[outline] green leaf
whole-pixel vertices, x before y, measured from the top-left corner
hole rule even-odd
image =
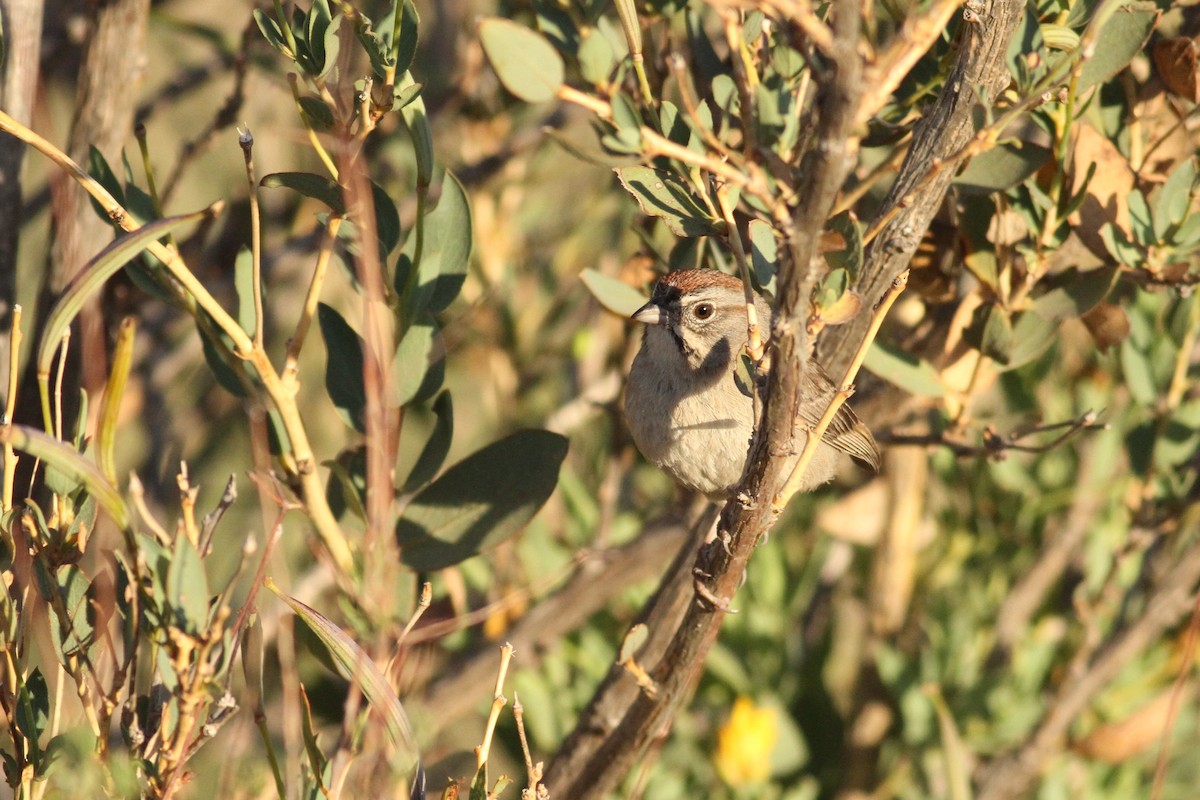
[[[559,469],[567,451],[567,439],[545,430],[525,430],[489,445],[456,464],[413,498],[395,529],[403,563],[418,571],[438,570],[457,564],[517,533],[543,505],[555,488]]]
[[[320,640],[328,650],[341,676],[359,687],[373,708],[382,715],[390,738],[404,760],[404,769],[410,768],[418,762],[419,754],[411,724],[405,711],[380,670],[366,653],[352,640],[348,634],[314,609],[284,593],[268,578],[265,585],[286,603]]]
[[[849,287],[849,276],[846,269],[840,268],[830,271],[814,294],[814,300],[817,306],[823,309],[827,309],[833,306],[843,295]]]
[[[863,366],[874,374],[913,394],[930,397],[943,397],[945,391],[937,371],[930,363],[912,354],[880,341],[876,341],[872,345],[865,358]]]
[[[369,17],[360,13],[356,27],[356,33],[376,76],[381,79],[386,78],[387,68],[392,65],[392,55],[389,46],[392,23],[396,9],[394,3],[387,15],[377,23],[381,26],[377,32]],[[385,43],[385,35],[389,40]]]
[[[778,262],[778,240],[772,227],[762,220],[754,219],[749,222],[748,229],[751,247],[751,258],[755,280],[759,287],[774,295]]]
[[[1069,318],[1078,318],[1096,306],[1109,293],[1117,272],[1116,267],[1103,267],[1082,272],[1073,268],[1053,277],[1054,287],[1034,300],[1029,309],[1049,322],[1057,322]]]
[[[412,492],[425,484],[435,476],[442,465],[449,451],[452,439],[454,426],[453,409],[450,392],[446,390],[440,393],[434,401],[432,408],[435,418],[434,428],[424,446],[401,489],[402,492]]]
[[[326,36],[331,27],[332,16],[327,0],[314,0],[304,20],[305,39],[312,57],[312,64],[317,74],[322,75],[327,71]]]
[[[1002,363],[1008,363],[1009,352],[1013,347],[1013,320],[1008,311],[1000,306],[983,306],[977,309],[973,324],[977,331],[979,351],[992,360]]]
[[[400,242],[402,230],[398,211],[395,204],[388,193],[376,183],[372,181],[372,191],[374,207],[376,233],[379,240],[384,262]]]
[[[323,101],[315,97],[307,96],[301,96],[298,101],[301,109],[314,130],[326,132],[331,131],[334,125],[334,117],[332,109]]]
[[[1014,315],[1011,322],[1012,334],[1012,345],[1008,352],[1008,361],[1002,365],[1004,371],[1019,368],[1043,354],[1055,341],[1058,328],[1057,322],[1049,321],[1031,310]]]
[[[334,76],[339,54],[341,41],[339,33],[343,16],[339,14],[334,16],[329,26],[325,29],[322,41],[323,57],[323,64],[318,77],[328,80]]]
[[[341,187],[333,179],[311,173],[301,172],[283,172],[266,175],[260,181],[260,186],[267,188],[289,188],[303,195],[322,202],[338,215],[345,215],[345,208]]]
[[[581,280],[597,301],[609,311],[627,319],[647,302],[647,298],[641,293],[622,281],[606,276],[591,268],[585,268],[581,274]]]
[[[395,352],[391,366],[392,391],[389,397],[389,404],[393,407],[405,406],[425,399],[439,388],[444,374],[444,348],[437,323],[430,315],[424,313],[420,319],[409,327]]]
[[[394,61],[396,74],[403,74],[409,70],[415,57],[418,45],[419,21],[419,16],[412,0],[404,0],[399,11],[401,17],[399,35],[394,43],[395,49]]]
[[[125,206],[125,197],[123,188],[121,183],[98,148],[93,145],[89,145],[88,172],[120,205]],[[109,222],[113,223],[106,211],[95,199],[91,198],[92,206],[97,215]]]
[[[434,159],[432,133],[424,101],[421,97],[414,97],[400,109],[401,116],[409,133],[417,166],[417,187],[428,187],[432,181],[435,160]],[[416,84],[410,73],[406,72],[396,80],[396,91],[398,95]]]
[[[59,568],[56,583],[56,587],[64,618],[60,618],[59,606],[53,602],[50,606],[53,622],[53,640],[60,659],[65,665],[66,658],[90,647],[93,639],[94,629],[88,618],[89,604],[88,590],[90,585],[84,572],[74,564]]]
[[[21,425],[0,425],[0,444],[11,444],[14,449],[30,454],[63,473],[67,478],[86,487],[88,491],[113,519],[120,529],[125,529],[128,524],[128,516],[125,504],[119,493],[106,479],[96,465],[68,445],[38,430]]]
[[[1109,223],[1100,228],[1100,235],[1110,255],[1121,265],[1132,267],[1140,267],[1145,260],[1144,254],[1126,235],[1123,230],[1113,223]]]
[[[606,84],[612,71],[616,65],[616,58],[611,45],[606,37],[598,30],[592,29],[580,44],[578,55],[581,76],[590,83],[597,86]]]
[[[18,700],[15,718],[16,727],[20,730],[31,749],[30,757],[34,764],[39,764],[41,751],[40,739],[49,721],[49,708],[50,704],[48,686],[40,669],[35,667],[23,681],[18,678]]]
[[[621,183],[635,198],[644,213],[661,218],[669,229],[677,236],[690,237],[705,235],[713,232],[713,221],[693,197],[688,186],[668,173],[646,167],[636,166],[616,170]]]
[[[1158,390],[1151,365],[1146,353],[1142,352],[1129,338],[1121,342],[1120,351],[1120,361],[1123,376],[1132,396],[1139,405],[1152,408],[1157,404]]]
[[[466,278],[472,247],[472,227],[470,205],[464,188],[452,173],[447,172],[443,182],[442,195],[436,207],[428,212],[416,223],[422,227],[423,242],[415,290],[408,303],[410,313],[415,314],[425,311],[439,314],[457,297]],[[417,237],[414,230],[406,242],[396,266],[395,287],[400,295],[405,291],[416,255]]]
[[[1052,156],[1052,151],[1048,148],[1026,142],[1001,144],[971,159],[966,167],[953,181],[963,193],[988,194],[1005,191],[1020,184],[1033,175]]]
[[[360,519],[366,520],[364,501],[366,489],[366,446],[359,446],[340,453],[336,461],[329,460],[322,463],[330,470],[330,475],[326,488],[326,497],[334,516],[340,518],[347,509]]]
[[[321,795],[328,795],[323,778],[327,765],[327,760],[320,748],[312,717],[311,706],[306,689],[301,684],[300,689],[300,695],[302,703],[302,738],[307,756],[311,774],[322,790]],[[285,790],[280,792],[280,796],[285,796]]]
[[[1173,171],[1158,192],[1154,203],[1153,214],[1154,230],[1159,241],[1165,240],[1171,228],[1177,227],[1184,221],[1192,204],[1193,193],[1197,177],[1196,165],[1194,159],[1189,158],[1180,163]]]
[[[157,220],[116,239],[77,272],[47,317],[42,329],[42,338],[38,353],[37,364],[39,375],[49,375],[53,359],[63,335],[84,305],[114,274],[133,258],[159,239],[187,225],[218,213],[223,205],[219,202],[206,209],[188,214]]]
[[[238,299],[238,308],[237,319],[239,324],[247,334],[251,335],[255,332],[256,314],[253,292],[253,255],[250,249],[242,246],[235,259],[235,288]]]
[[[1124,6],[1119,8],[1104,21],[1096,38],[1092,57],[1085,61],[1077,82],[1077,92],[1081,93],[1095,85],[1106,82],[1127,66],[1130,62],[1143,48],[1150,35],[1161,12],[1157,10],[1132,10],[1132,6]]]
[[[180,534],[176,539],[166,575],[166,600],[175,613],[174,624],[190,634],[198,634],[206,630],[209,607],[209,592],[203,565],[195,546],[187,536]]]
[[[482,46],[500,81],[509,92],[528,103],[539,103],[553,99],[564,81],[564,67],[562,59],[544,36],[510,20],[492,17],[480,22],[478,29]]]
[[[238,373],[234,370],[241,370],[243,374],[247,374],[243,365],[239,364],[231,364],[223,357],[222,352],[232,352],[231,341],[223,333],[219,334],[225,346],[221,348],[214,342],[210,333],[205,327],[198,324],[197,329],[201,339],[203,357],[218,384],[235,397],[243,398],[247,396],[247,388],[240,379]]]
[[[254,9],[253,16],[265,39],[276,49],[289,58],[293,58],[294,56],[287,44],[282,31],[276,19],[259,9]]]
[[[364,365],[364,349],[362,340],[337,311],[323,302],[318,309],[318,320],[327,349],[326,389],[339,414],[345,422],[359,432],[365,432],[364,412],[366,401],[363,373]]]

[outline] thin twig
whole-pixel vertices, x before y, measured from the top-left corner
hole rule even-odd
[[[901,434],[882,432],[877,435],[879,442],[899,446],[943,447],[960,457],[984,457],[1001,461],[1009,451],[1039,454],[1051,451],[1086,430],[1106,430],[1111,426],[1096,421],[1096,412],[1088,411],[1076,419],[1036,426],[1002,435],[989,427],[981,433],[982,445],[972,445],[944,433],[918,434]],[[1023,439],[1066,428],[1063,432],[1046,443],[1037,445],[1023,444]]]
[[[426,581],[422,585],[420,597],[416,608],[398,638],[396,644],[397,651],[402,646],[406,638],[421,617],[430,606],[432,597],[432,586],[430,582]]]
[[[527,789],[528,795],[522,794],[530,800],[534,800],[537,796],[538,787],[541,780],[544,766],[542,762],[533,763],[530,747],[526,736],[523,717],[524,706],[519,702],[519,697],[514,690],[514,703],[512,709],[517,729],[527,773]]]
[[[477,773],[485,769],[489,756],[491,743],[499,716],[501,710],[507,702],[503,694],[503,688],[508,669],[514,652],[512,645],[507,643],[500,648],[501,661],[497,674],[493,699],[482,742],[475,750],[477,758]]]

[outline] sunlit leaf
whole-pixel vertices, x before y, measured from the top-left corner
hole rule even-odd
[[[1081,92],[1097,84],[1106,82],[1127,65],[1143,48],[1150,35],[1161,12],[1157,10],[1135,10],[1128,5],[1119,8],[1105,20],[1094,43],[1093,55],[1084,62],[1077,84],[1077,91]]]
[[[1027,142],[1001,144],[971,159],[966,167],[954,180],[955,185],[965,193],[986,194],[1004,191],[1018,185],[1034,174],[1052,155],[1051,149]]]
[[[665,172],[646,167],[636,166],[616,170],[622,184],[635,198],[644,213],[661,218],[669,229],[678,236],[691,237],[708,234],[713,231],[713,220],[694,198],[686,184]]]
[[[945,389],[941,383],[937,370],[928,362],[884,342],[875,341],[866,355],[863,366],[874,374],[913,394],[930,397],[942,397],[945,393]]]
[[[553,99],[564,80],[563,60],[544,36],[510,20],[499,18],[487,18],[480,22],[478,30],[483,49],[501,82],[507,90],[525,102],[538,103]]]
[[[418,275],[408,302],[409,313],[415,315],[423,311],[438,313],[444,310],[458,295],[466,278],[472,249],[472,226],[470,206],[465,190],[454,174],[447,172],[443,182],[442,195],[436,207],[426,213],[416,224],[422,227]],[[397,292],[403,295],[411,279],[412,264],[417,257],[417,235],[415,230],[410,233],[397,263],[395,285]]]
[[[275,188],[282,187],[289,188],[305,196],[318,200],[327,206],[338,215],[344,215],[345,209],[341,187],[331,178],[311,173],[301,172],[282,172],[266,175],[261,179],[260,186],[267,188]]]
[[[589,291],[604,308],[622,317],[628,318],[647,302],[647,298],[640,292],[622,281],[606,276],[591,268],[587,268],[582,271],[580,278]]]

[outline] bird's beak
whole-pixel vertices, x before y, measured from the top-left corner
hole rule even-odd
[[[648,325],[653,325],[658,326],[666,324],[666,315],[661,307],[655,301],[650,301],[645,304],[636,311],[630,318],[634,321]]]

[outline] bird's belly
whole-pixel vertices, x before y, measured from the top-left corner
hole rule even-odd
[[[752,433],[752,407],[747,397],[737,397],[743,402],[730,407],[721,407],[698,395],[682,399],[667,415],[659,417],[645,447],[638,443],[648,458],[670,474],[684,486],[709,496],[726,496],[741,477]]]

